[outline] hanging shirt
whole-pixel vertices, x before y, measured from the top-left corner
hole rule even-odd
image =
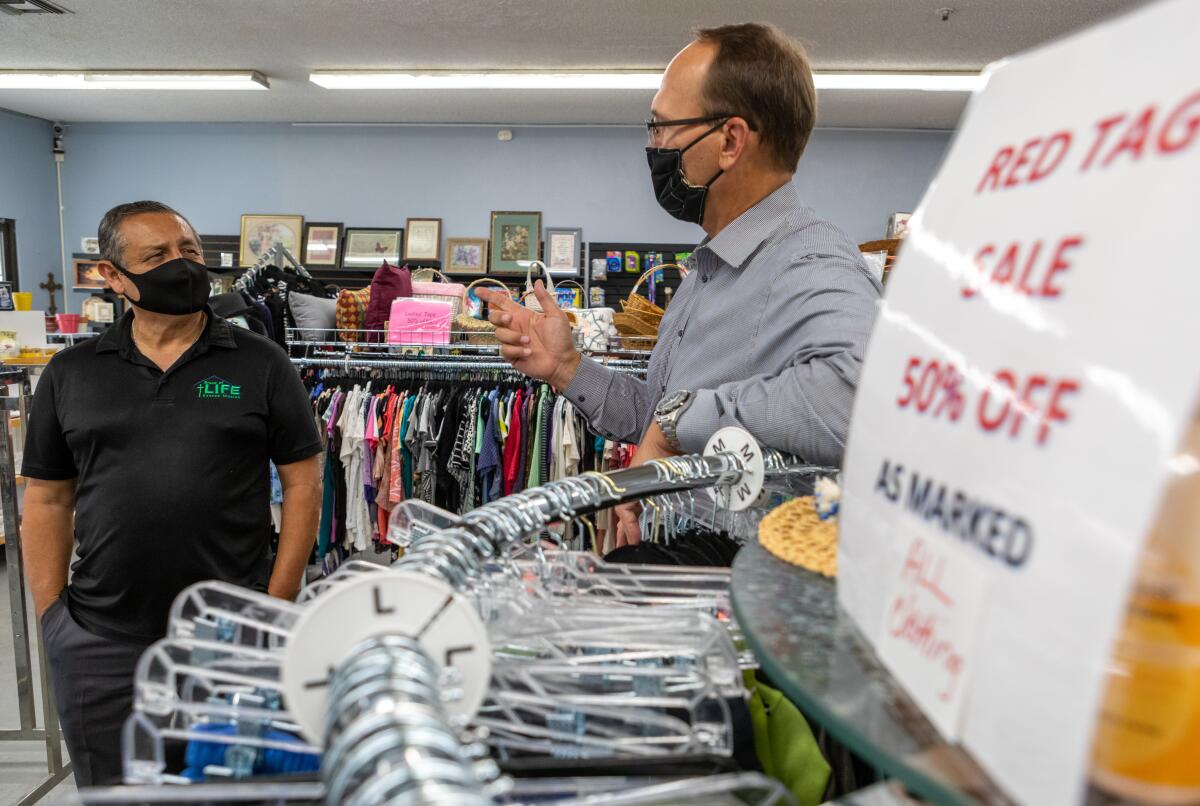
[[[547,387],[543,384],[538,390],[535,403],[533,423],[533,431],[530,466],[526,481],[526,488],[540,486],[548,480],[544,460],[545,455],[544,442],[546,435],[548,419],[546,415],[546,397]]]
[[[477,468],[481,480],[482,492],[482,501],[486,504],[503,496],[503,473],[502,462],[503,444],[501,440],[502,407],[499,392],[492,392],[485,405],[487,412],[487,424],[484,442]]]
[[[389,493],[389,503],[394,505],[404,500],[403,475],[403,427],[405,419],[404,412],[410,393],[406,390],[397,402],[392,431],[391,483]]]
[[[401,473],[404,498],[408,499],[412,497],[412,480],[413,460],[410,443],[410,435],[413,429],[413,412],[420,394],[414,394],[406,401],[402,416],[402,424],[400,438],[402,454]]]
[[[520,470],[522,422],[521,417],[524,390],[517,390],[514,396],[503,452],[503,495],[507,496],[513,493],[516,486]]]

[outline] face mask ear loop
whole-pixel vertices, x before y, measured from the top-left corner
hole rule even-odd
[[[681,155],[690,149],[699,142],[722,128],[729,119],[729,118],[723,119],[708,130],[696,138],[680,150]]]
[[[685,185],[691,188],[702,188],[706,189],[723,173],[723,169],[719,169],[708,182],[702,185],[692,185],[683,169],[682,158],[683,153],[690,149],[699,142],[722,128],[728,120],[727,118],[721,121],[680,150],[679,166],[679,170]]]

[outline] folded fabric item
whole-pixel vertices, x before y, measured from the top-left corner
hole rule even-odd
[[[339,293],[336,305],[336,315],[335,320],[339,338],[345,342],[356,342],[364,340],[361,332],[366,326],[367,310],[372,288],[368,287],[357,291],[343,290]]]
[[[292,318],[300,332],[301,339],[308,341],[331,341],[331,331],[337,327],[337,301],[299,293],[293,290],[288,297],[288,304]]]
[[[392,302],[397,298],[413,296],[413,287],[410,270],[406,267],[394,267],[385,260],[375,274],[370,287],[370,297],[365,318],[366,329],[370,331],[383,331],[389,318]],[[366,341],[383,342],[382,333],[368,333]]]

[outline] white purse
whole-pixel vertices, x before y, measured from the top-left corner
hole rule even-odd
[[[610,340],[618,335],[613,319],[614,310],[610,308],[590,308],[576,311],[575,312],[580,322],[580,336],[576,341],[580,349],[593,352],[602,352],[609,350]]]

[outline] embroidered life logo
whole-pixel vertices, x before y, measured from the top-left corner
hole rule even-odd
[[[241,387],[216,376],[211,376],[206,379],[198,382],[195,386],[198,399],[241,399]]]

